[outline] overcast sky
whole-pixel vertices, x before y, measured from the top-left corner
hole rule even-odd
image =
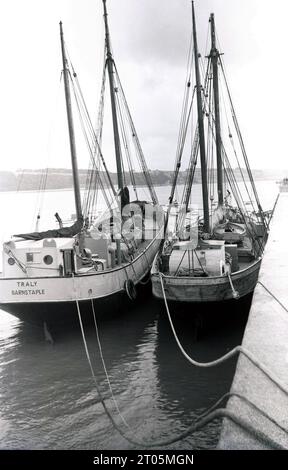
[[[59,88],[61,65],[59,37],[59,19],[63,21],[66,44],[75,67],[93,120],[97,112],[103,44],[102,0],[0,0],[1,9],[0,26],[1,65],[0,86],[0,169],[59,167],[70,167],[69,159],[67,133],[62,121],[63,101],[63,90]],[[231,90],[252,168],[288,168],[288,156],[286,147],[288,95],[287,86],[287,28],[288,0],[195,0],[200,52],[205,53],[209,14],[214,11],[218,35],[222,48]],[[163,169],[173,169],[183,91],[187,53],[191,30],[191,0],[107,0],[112,44],[117,65],[149,167]],[[107,148],[106,159],[109,167],[115,169],[112,149]],[[88,166],[82,153],[79,157],[79,167]]]

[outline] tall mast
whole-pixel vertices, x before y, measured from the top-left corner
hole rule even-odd
[[[83,216],[82,217],[81,199],[79,179],[77,158],[76,149],[74,128],[72,110],[71,101],[71,97],[69,79],[69,72],[65,50],[64,41],[63,31],[62,26],[62,22],[60,22],[60,32],[61,44],[63,67],[64,84],[65,90],[66,106],[68,126],[69,133],[70,147],[73,177],[74,190],[75,204],[76,210],[77,220],[81,220]]]
[[[112,114],[114,137],[114,143],[117,169],[118,187],[119,190],[122,190],[124,185],[123,182],[123,174],[121,152],[119,133],[118,122],[116,108],[115,92],[114,73],[113,69],[114,63],[111,50],[110,38],[109,31],[107,15],[106,0],[103,0],[104,13],[105,33],[107,53],[107,63],[109,79],[111,102]]]
[[[202,189],[203,206],[204,216],[204,231],[208,233],[209,231],[209,210],[208,195],[207,172],[206,157],[205,142],[205,138],[203,116],[202,90],[200,78],[198,49],[197,40],[196,23],[195,18],[194,3],[192,0],[193,33],[194,50],[196,83],[197,101],[198,120],[199,140],[200,153],[201,167]]]
[[[210,56],[212,64],[213,76],[213,85],[214,101],[215,123],[216,145],[217,169],[217,181],[218,201],[218,205],[223,205],[223,178],[222,155],[221,126],[220,118],[219,97],[219,87],[218,70],[218,66],[219,52],[216,46],[216,40],[215,25],[214,16],[213,12],[210,16],[211,32],[211,49]]]

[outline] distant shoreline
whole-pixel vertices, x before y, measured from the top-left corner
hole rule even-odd
[[[32,189],[11,189],[7,190],[3,189],[0,188],[0,193],[7,193],[11,194],[13,193],[18,194],[19,192],[28,194],[38,192],[39,190],[38,188]],[[46,192],[64,192],[73,191],[73,186],[69,187],[63,188],[47,188],[42,191]],[[262,179],[255,179],[255,182],[263,182],[268,181],[275,182],[275,184],[278,184],[278,181],[274,178],[266,178]],[[166,187],[170,187],[172,185],[168,184],[154,184],[154,188]],[[85,187],[81,187],[79,191],[84,192],[86,188]],[[139,185],[137,188],[146,188],[146,186]],[[201,185],[201,181],[200,183],[199,181],[194,183],[194,184]],[[184,186],[184,183],[180,183],[179,186]],[[130,189],[130,184],[129,187]]]
[[[31,192],[45,189],[46,191],[67,191],[73,188],[72,172],[68,169],[56,169],[49,169],[46,176],[46,170],[24,170],[20,172],[0,171],[0,192]],[[170,186],[174,175],[174,171],[158,170],[151,170],[150,173],[153,185],[161,187]],[[288,174],[288,171],[282,170],[252,170],[253,176],[255,181],[264,181],[271,180],[278,181],[283,179],[283,175]],[[85,190],[86,185],[89,178],[89,174],[88,170],[79,170],[79,177],[81,190]],[[138,172],[134,174],[137,188],[145,187],[145,181],[142,173]],[[178,185],[184,184],[187,177],[187,170],[179,171],[178,180]],[[195,172],[194,179],[194,184],[201,183],[201,177],[200,170],[198,167]],[[233,171],[237,181],[242,181],[241,171],[238,169]],[[117,177],[116,173],[111,173],[111,178],[114,185],[117,186]],[[128,186],[132,186],[129,174],[125,173],[125,180]],[[246,180],[248,180],[248,176],[246,171],[242,170]],[[45,180],[45,188],[43,183]]]

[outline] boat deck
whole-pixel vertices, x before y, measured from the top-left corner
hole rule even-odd
[[[181,271],[187,275],[188,275],[189,271],[193,269],[193,264],[191,252],[189,257],[187,250],[186,252],[177,250],[173,250],[170,257],[169,262],[169,271],[170,275],[174,275],[178,272],[181,273]],[[251,241],[245,239],[242,246],[237,249],[238,255],[238,264],[239,270],[244,269],[251,265],[251,263],[255,261],[254,257],[251,254]],[[195,254],[193,259],[196,259]]]

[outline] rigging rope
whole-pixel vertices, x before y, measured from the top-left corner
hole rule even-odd
[[[116,195],[116,191],[112,182],[110,174],[107,168],[105,160],[102,153],[96,133],[94,129],[84,97],[80,85],[80,84],[72,63],[70,59],[70,63],[73,73],[73,77],[69,73],[73,87],[74,95],[76,100],[78,104],[79,114],[81,110],[81,115],[84,122],[86,122],[87,128],[90,135],[92,139],[93,144],[92,148],[94,147],[98,151],[101,162],[105,171],[110,188],[114,196]],[[93,154],[93,151],[91,156],[93,165],[97,168]],[[78,90],[79,98],[77,94],[76,89]],[[73,78],[74,78],[76,82],[74,82]]]
[[[197,162],[199,147],[199,129],[197,124],[194,136],[191,151],[190,159],[187,173],[187,177],[185,183],[183,191],[181,203],[183,207],[185,207],[186,212],[188,210],[189,202],[191,195],[192,186],[194,178]],[[192,112],[193,100],[196,89],[195,86],[192,98],[188,116],[187,117],[186,128],[185,132],[182,137],[182,153],[184,148],[186,138],[186,134],[190,116],[190,114],[192,118]],[[208,82],[208,74],[209,66],[207,68],[204,80],[204,89],[202,90],[202,94],[206,87]],[[203,113],[205,111],[203,108]]]
[[[243,170],[241,166],[234,142],[233,136],[231,131],[226,104],[224,97],[224,93],[222,81],[219,76],[220,90],[221,90],[222,102],[223,103],[226,120],[227,125],[228,129],[228,134],[233,152],[236,159],[237,165],[240,172],[243,183],[249,200],[255,213],[256,213],[255,207],[254,204],[254,200],[251,198],[247,184],[246,179],[244,176]],[[233,124],[234,126],[234,122],[232,117]],[[227,91],[227,87],[225,86],[225,87]]]
[[[238,122],[233,104],[231,95],[229,90],[223,63],[220,57],[220,64],[222,71],[227,91],[230,103],[231,110],[232,114],[232,117],[238,137],[242,152],[246,166],[250,181],[250,183],[253,189],[254,197],[255,197],[259,212],[263,224],[267,229],[267,223],[263,215],[263,211],[258,194],[254,181],[251,169],[247,155],[242,136]]]
[[[132,165],[131,156],[131,152],[126,132],[123,114],[121,109],[121,105],[119,99],[118,93],[116,93],[116,103],[120,120],[120,127],[123,144],[125,151],[126,158],[128,166],[131,184],[135,193],[136,198],[138,201],[138,197],[136,184],[135,177]],[[123,163],[123,167],[124,169],[124,165]]]
[[[255,250],[258,255],[263,253],[264,249],[262,241],[257,237],[253,224],[248,224],[247,220],[248,214],[241,192],[234,173],[232,169],[224,146],[222,141],[222,154],[224,158],[226,166],[224,164],[224,171],[226,175],[227,180],[233,193],[235,199],[239,210],[243,218],[247,231],[250,236],[251,242],[255,245],[257,242],[258,250],[255,246]],[[215,135],[214,130],[212,125],[210,123],[213,139],[215,139]],[[211,115],[211,111],[209,108],[209,114],[207,111],[206,114]],[[213,122],[214,124],[214,117]],[[207,107],[207,101],[206,104]]]
[[[89,115],[85,114],[83,116],[83,104],[79,99],[74,85],[74,81],[72,79],[72,85],[75,101],[78,109],[80,121],[83,133],[86,143],[88,149],[90,154],[90,160],[95,170],[96,174],[96,179],[100,184],[104,198],[108,207],[112,204],[113,198],[116,194],[116,192],[109,173],[104,160],[101,150],[99,146],[96,134],[93,128],[91,127],[92,125]],[[94,144],[95,145],[105,170],[108,181],[107,190],[111,189],[110,196],[110,202],[108,199],[104,186],[103,182],[101,179],[95,159],[95,155],[93,149]],[[92,139],[92,143],[90,143],[89,138],[86,131],[85,120],[88,125],[88,133],[90,130],[90,135]],[[87,211],[87,204],[86,209]]]
[[[127,116],[128,121],[130,125],[134,146],[135,144],[136,154],[141,167],[145,178],[146,184],[148,188],[150,195],[152,201],[155,205],[158,204],[158,198],[153,185],[150,172],[147,166],[142,148],[139,140],[133,120],[131,114],[122,85],[118,72],[116,65],[113,61],[118,88],[119,93],[120,93]]]

